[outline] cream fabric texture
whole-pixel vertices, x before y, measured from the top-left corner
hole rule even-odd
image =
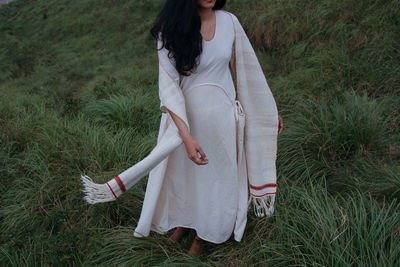
[[[216,31],[213,39],[209,41],[203,41],[203,51],[200,57],[200,64],[195,72],[189,76],[181,76],[176,70],[173,63],[168,59],[168,51],[164,48],[158,52],[160,62],[167,71],[169,76],[178,84],[184,95],[186,110],[186,114],[192,135],[202,148],[210,162],[206,165],[198,165],[188,159],[185,145],[182,144],[168,156],[165,172],[159,172],[157,167],[150,172],[149,179],[158,179],[163,176],[163,183],[158,197],[149,193],[145,201],[153,201],[157,198],[154,215],[152,219],[151,230],[164,234],[169,230],[178,226],[196,229],[197,234],[203,239],[215,243],[221,243],[227,241],[236,227],[235,240],[240,241],[245,227],[247,210],[247,175],[238,176],[238,158],[237,135],[235,111],[236,107],[235,100],[236,96],[235,89],[229,67],[232,54],[234,39],[234,29],[230,16],[222,11],[216,11]],[[158,41],[158,48],[161,48],[161,41]]]
[[[217,26],[214,39],[205,43],[204,61],[198,70],[198,74],[181,79],[170,61],[165,59],[165,50],[159,52],[159,94],[162,113],[157,144],[148,156],[105,184],[96,184],[87,176],[80,175],[84,185],[85,199],[88,203],[93,204],[115,200],[147,174],[149,174],[145,196],[139,221],[134,233],[135,237],[148,236],[151,230],[163,233],[173,226],[183,225],[197,227],[203,234],[204,239],[217,243],[224,242],[234,230],[235,241],[240,241],[245,228],[247,215],[247,207],[251,202],[258,217],[273,215],[276,190],[276,162],[278,126],[278,110],[273,96],[251,44],[237,17],[229,12],[217,10]],[[166,109],[179,116],[185,123],[191,134],[196,136],[207,156],[212,155],[208,165],[198,165],[188,160],[183,143],[176,126]],[[184,202],[189,199],[191,205],[204,199],[199,193],[208,193],[207,197],[211,196],[207,203],[213,203],[206,212],[204,206],[194,207],[189,212],[188,205],[179,204],[179,200]],[[235,92],[227,63],[231,65],[237,84],[237,96]],[[243,110],[246,120],[236,120],[239,108]],[[218,166],[216,160],[221,160],[220,164],[227,164],[231,169]],[[200,175],[210,174],[202,184]],[[209,123],[199,114],[204,111],[207,116]],[[250,196],[247,201],[244,197],[248,187]],[[178,160],[186,161],[179,170]],[[213,135],[215,140],[202,139]],[[236,138],[231,132],[236,126]],[[195,170],[193,177],[185,176]],[[218,38],[226,43],[220,46]],[[232,44],[233,48],[230,53],[227,48]],[[182,218],[185,214],[189,214],[189,219]],[[200,218],[203,214],[204,219],[194,224]],[[215,127],[220,121],[222,127]],[[206,228],[200,228],[203,222]],[[214,217],[218,222],[212,223]],[[209,94],[214,94],[214,100]],[[215,198],[219,193],[221,198]],[[236,146],[232,146],[236,139]],[[177,181],[184,181],[181,185]]]

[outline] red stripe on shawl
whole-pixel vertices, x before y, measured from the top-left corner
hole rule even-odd
[[[267,183],[269,184],[265,184],[260,186],[256,186],[249,184],[249,187],[252,189],[257,190],[261,190],[268,187],[277,187],[277,184],[275,183]]]
[[[122,179],[118,176],[117,177],[119,180],[123,188],[124,193],[126,190],[126,188],[123,182],[122,183]]]
[[[255,197],[260,197],[270,194],[276,194],[276,192],[272,192],[274,193],[266,193],[262,195],[255,195],[251,193],[250,194]]]
[[[106,183],[109,188],[114,196],[116,200],[117,199],[118,199],[111,187],[108,183],[109,182]]]
[[[116,177],[114,178],[120,189],[123,194],[126,190],[125,191],[122,185],[121,186],[120,180]]]

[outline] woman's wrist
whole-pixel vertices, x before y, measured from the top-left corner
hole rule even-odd
[[[179,133],[183,141],[184,142],[185,142],[190,139],[192,138],[192,137],[189,132],[181,133],[181,132]]]

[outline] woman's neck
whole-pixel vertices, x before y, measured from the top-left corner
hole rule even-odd
[[[207,21],[213,18],[214,14],[212,13],[216,12],[210,8],[200,8],[199,7],[198,12],[200,16],[202,21]]]

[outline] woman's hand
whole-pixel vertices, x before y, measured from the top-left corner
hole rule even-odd
[[[279,120],[278,129],[278,134],[280,134],[283,130],[283,120],[281,116],[279,114],[278,116]]]
[[[186,147],[187,152],[188,154],[188,158],[198,165],[204,165],[208,163],[208,160],[205,154],[202,149],[198,143],[191,135],[188,135],[182,139]],[[198,153],[200,153],[201,157],[198,156]]]
[[[199,165],[204,165],[208,163],[208,159],[207,159],[205,154],[202,149],[198,143],[190,134],[183,120],[178,116],[174,113],[172,111],[168,110],[168,111],[176,125],[179,131],[179,135],[181,136],[182,140],[186,147],[189,159],[190,159],[194,162]],[[199,159],[198,154],[199,152],[201,156]]]

